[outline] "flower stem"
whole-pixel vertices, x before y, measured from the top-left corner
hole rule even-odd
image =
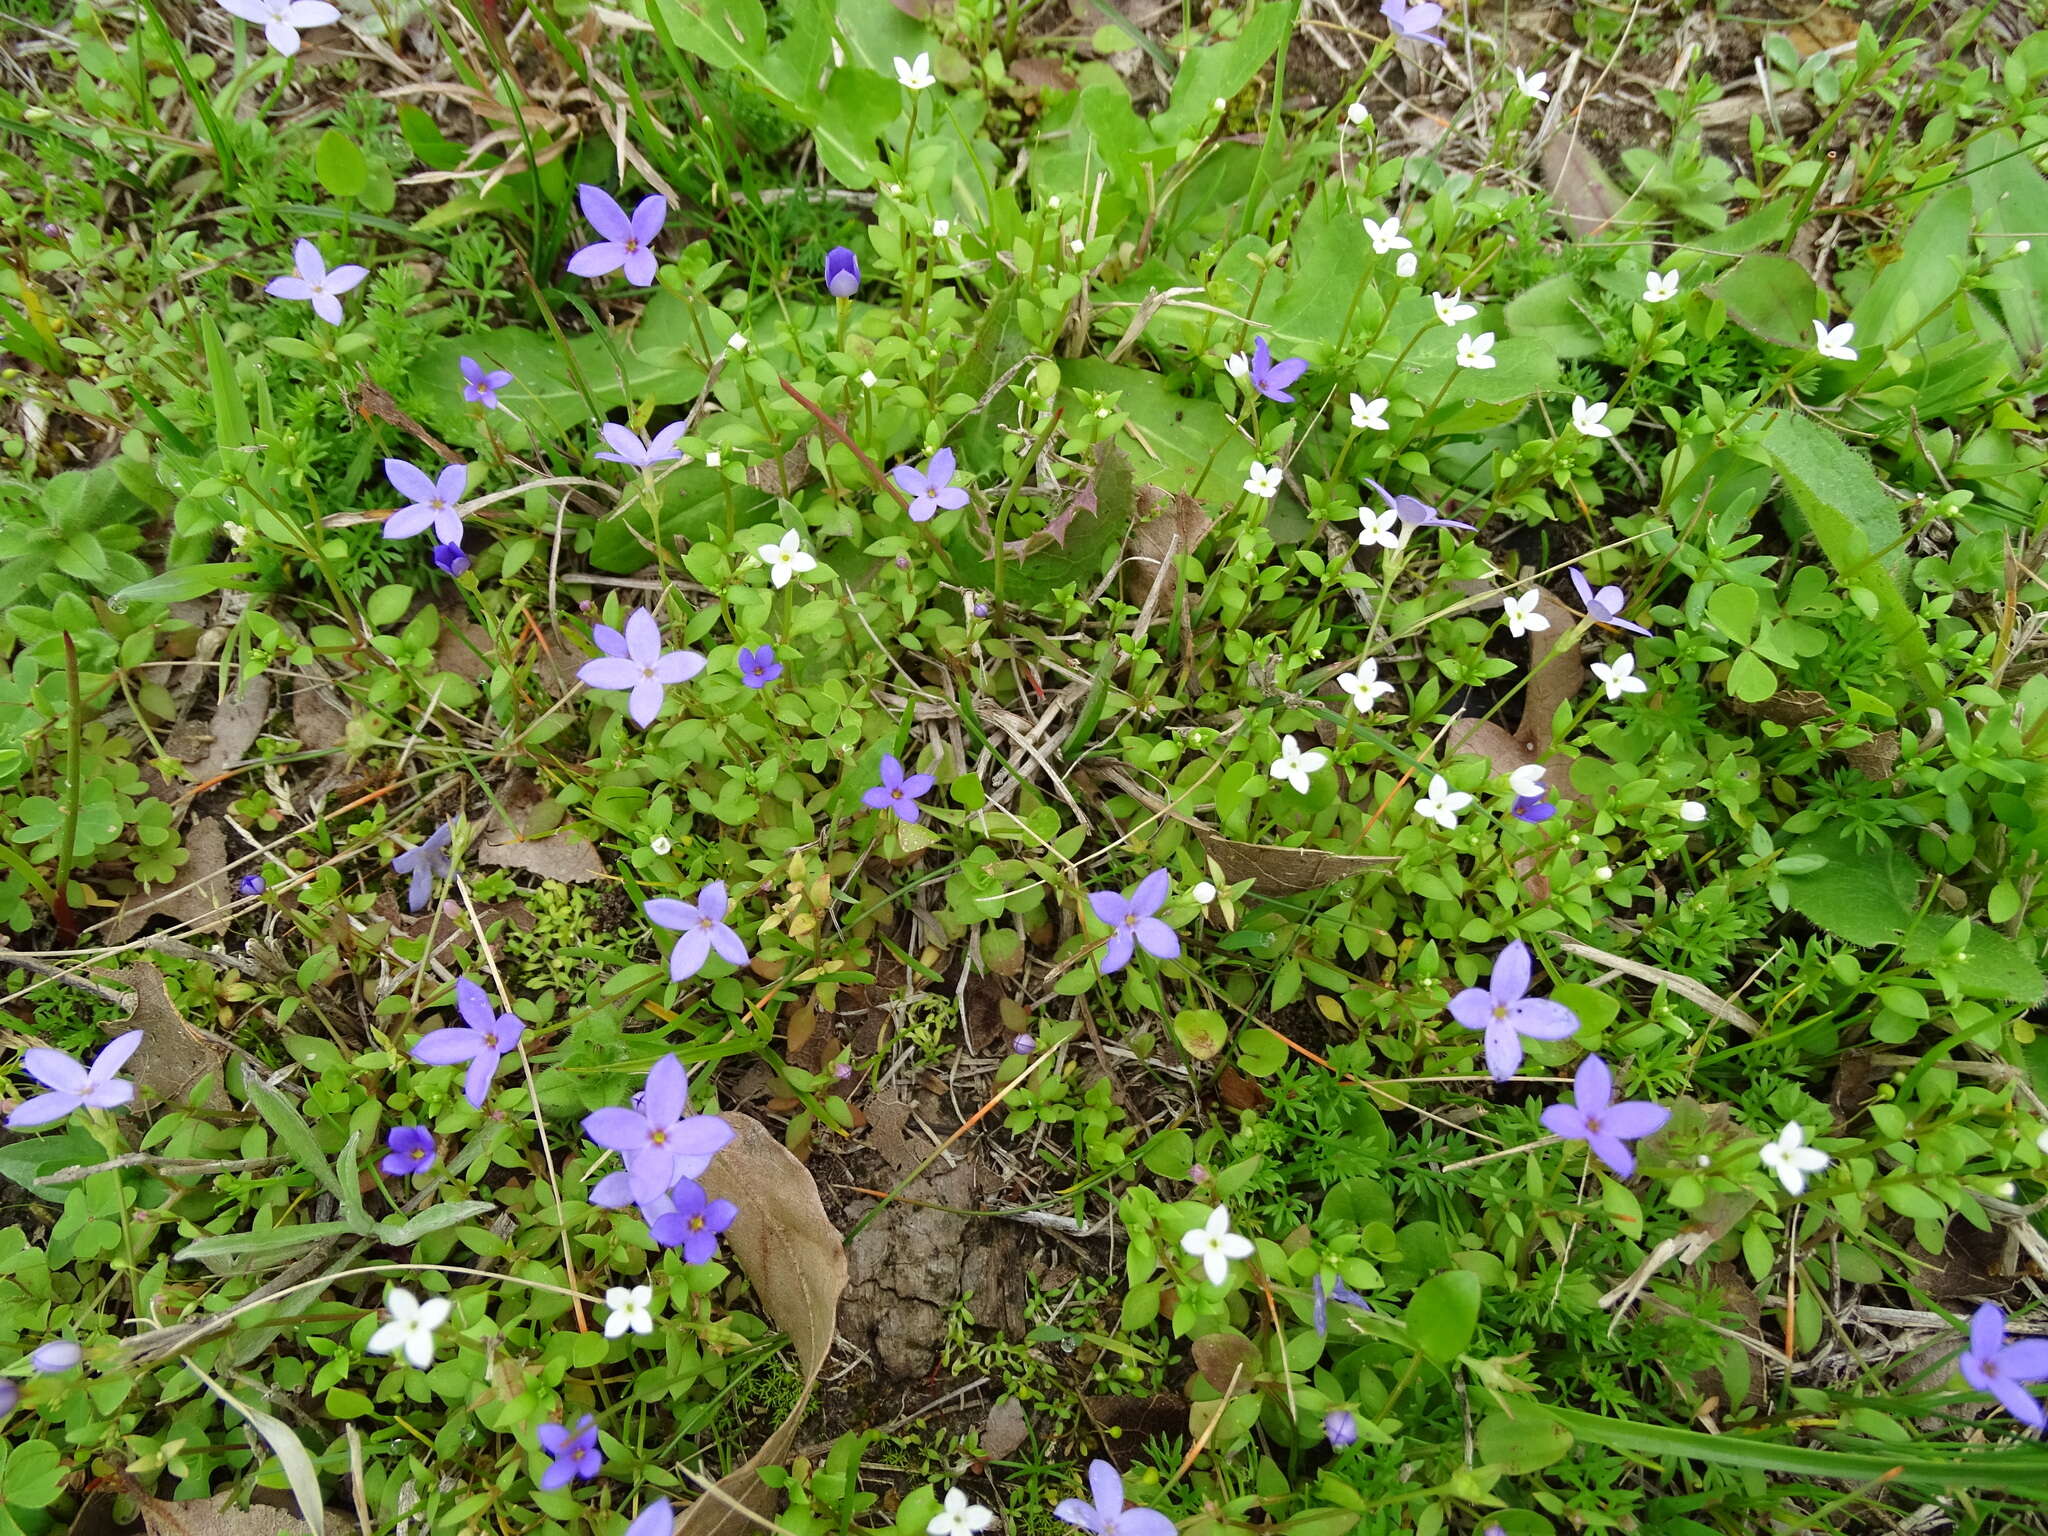
[[[77,647],[73,635],[67,630],[62,635],[65,658],[67,697],[67,783],[65,809],[61,827],[57,870],[54,885],[53,913],[60,941],[68,946],[76,938],[77,927],[68,902],[68,883],[74,859],[74,842],[81,810],[84,776],[81,768],[83,715]]]

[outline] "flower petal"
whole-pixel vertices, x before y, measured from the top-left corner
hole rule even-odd
[[[1611,1070],[1600,1056],[1594,1054],[1586,1057],[1575,1073],[1574,1085],[1577,1107],[1582,1114],[1602,1112],[1613,1102],[1613,1078]]]
[[[581,248],[572,255],[567,264],[567,270],[573,275],[589,278],[601,277],[619,269],[627,261],[627,254],[620,245],[610,242],[599,242]]]
[[[730,926],[720,923],[710,930],[710,941],[716,953],[735,966],[748,964],[749,956],[742,940]]]
[[[1134,930],[1134,938],[1143,948],[1156,957],[1164,959],[1177,958],[1181,951],[1178,934],[1172,928],[1156,917],[1140,918]]]
[[[1489,1027],[1495,1002],[1494,995],[1487,988],[1471,987],[1461,991],[1450,1000],[1448,1010],[1456,1021],[1470,1029],[1483,1030]]]
[[[935,484],[942,484],[949,481],[955,472],[956,458],[954,451],[949,447],[942,447],[932,455],[927,465],[925,473],[928,480]]]
[[[657,661],[661,653],[661,638],[659,625],[650,612],[644,608],[636,608],[629,616],[624,627],[628,656],[642,666],[650,665]]]
[[[403,496],[414,503],[430,501],[436,493],[436,483],[422,470],[405,460],[393,457],[384,459],[382,466],[388,482]]]
[[[1605,1132],[1589,1134],[1586,1140],[1587,1146],[1593,1155],[1612,1170],[1619,1177],[1625,1180],[1633,1176],[1635,1169],[1635,1159],[1626,1144],[1616,1137]]]
[[[628,690],[634,688],[643,680],[641,667],[628,658],[604,656],[587,661],[578,669],[577,677],[588,687],[603,690]]]
[[[11,1130],[29,1129],[52,1123],[69,1115],[82,1106],[84,1101],[81,1096],[62,1092],[54,1092],[39,1095],[29,1099],[11,1112],[6,1122],[7,1128]]]
[[[28,1074],[47,1087],[62,1093],[81,1094],[91,1085],[91,1075],[83,1065],[64,1052],[39,1046],[24,1052],[21,1064]]]
[[[593,184],[580,184],[578,191],[579,204],[586,219],[594,230],[610,242],[623,242],[633,237],[632,222],[620,205],[608,192]]]
[[[1508,1082],[1523,1063],[1524,1050],[1520,1038],[1512,1028],[1503,1024],[1488,1024],[1484,1039],[1484,1054],[1489,1072],[1495,1082]]]
[[[688,1080],[686,1072],[678,1057],[671,1053],[664,1056],[649,1069],[641,1103],[646,1120],[651,1124],[665,1126],[680,1120],[687,1107]]]
[[[1090,1488],[1096,1508],[1106,1520],[1113,1520],[1122,1511],[1124,1503],[1123,1480],[1113,1464],[1099,1458],[1091,1461],[1087,1473]]]
[[[635,724],[644,729],[659,716],[663,699],[663,689],[660,683],[651,679],[643,679],[632,688],[628,703],[628,714]]]
[[[466,977],[461,977],[455,983],[455,994],[458,1012],[464,1021],[473,1031],[486,1032],[494,1027],[497,1017],[488,996],[478,984]]]
[[[1163,906],[1170,892],[1171,877],[1163,867],[1149,872],[1135,888],[1129,902],[1129,912],[1141,917],[1149,917]]]
[[[1098,966],[1099,974],[1107,976],[1123,968],[1131,959],[1134,949],[1134,938],[1130,928],[1118,926],[1108,940]]]
[[[702,968],[710,954],[710,937],[704,929],[694,927],[679,939],[671,954],[670,970],[671,980],[679,982],[693,978]]]
[[[438,1066],[459,1064],[473,1059],[484,1046],[476,1031],[465,1028],[440,1028],[430,1032],[413,1045],[411,1052],[413,1059],[425,1064]]]
[[[1561,1104],[1546,1106],[1541,1112],[1539,1118],[1544,1127],[1554,1135],[1564,1139],[1576,1141],[1585,1139],[1584,1119],[1575,1107]]]
[[[1668,1108],[1646,1101],[1624,1101],[1609,1108],[1601,1118],[1605,1131],[1618,1138],[1639,1139],[1653,1135],[1669,1122],[1672,1113]]]
[[[666,199],[659,195],[651,195],[642,199],[635,209],[630,220],[630,234],[644,246],[652,242],[661,232],[668,210]]]
[[[670,898],[655,898],[644,903],[643,912],[650,921],[661,927],[679,931],[687,930],[695,925],[699,918],[699,911],[693,904]]]
[[[1579,1027],[1578,1017],[1565,1006],[1549,999],[1524,999],[1511,1005],[1508,1010],[1509,1021],[1517,1032],[1528,1038],[1547,1040],[1562,1040],[1571,1037]]]
[[[1532,960],[1531,953],[1526,943],[1518,939],[1506,946],[1496,958],[1490,982],[1490,989],[1498,1002],[1507,1003],[1525,997],[1528,991],[1532,972]]]
[[[638,1111],[609,1105],[589,1113],[582,1122],[585,1135],[600,1147],[624,1153],[638,1153],[650,1145],[650,1130],[648,1116]]]

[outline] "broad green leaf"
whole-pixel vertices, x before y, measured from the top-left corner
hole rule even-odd
[[[2048,227],[2048,179],[2030,164],[2011,131],[2000,129],[1973,137],[1964,155],[1969,171],[1965,181],[1975,199],[1976,219],[1993,254],[2011,258],[2000,263],[1986,285],[1994,293],[2006,328],[2019,351],[2037,366],[2048,347],[2048,241],[2039,237]],[[2013,249],[2020,239],[2029,239],[2030,250],[2013,256]]]
[[[1769,699],[1778,691],[1779,681],[1773,669],[1753,651],[1743,649],[1731,661],[1727,677],[1728,690],[1740,701],[1755,704]]]
[[[1817,925],[1857,945],[1874,946],[1898,942],[1913,920],[1920,874],[1917,864],[1887,842],[1865,849],[1840,830],[1826,829],[1792,845],[1785,853],[1791,858],[1822,857],[1827,862],[1809,872],[1781,876],[1794,908]]]
[[[1234,38],[1210,41],[1185,53],[1174,81],[1172,104],[1151,122],[1155,137],[1166,145],[1189,136],[1213,118],[1215,99],[1233,97],[1257,76],[1287,39],[1297,8],[1283,0],[1252,6]]]
[[[1922,327],[1953,296],[1971,262],[1972,202],[1970,187],[1957,183],[1930,199],[1922,208],[1904,238],[1897,258],[1882,267],[1852,312],[1860,344],[1890,347],[1913,335],[1919,343],[1946,338],[1944,333],[1929,337]]]
[[[169,604],[196,599],[223,590],[246,590],[252,585],[248,579],[258,569],[252,562],[229,562],[190,566],[167,570],[160,574],[121,588],[110,596],[109,603],[118,613],[139,602]]]
[[[362,195],[369,181],[369,166],[357,144],[340,129],[331,127],[322,134],[315,147],[314,160],[315,176],[326,190],[335,197],[353,200]]]
[[[1573,1442],[1571,1432],[1555,1420],[1536,1415],[1511,1415],[1498,1411],[1481,1420],[1475,1436],[1480,1462],[1514,1475],[1525,1475],[1557,1462],[1570,1452]]]
[[[1510,335],[1533,338],[1543,343],[1559,359],[1570,359],[1599,354],[1604,342],[1588,315],[1590,300],[1575,275],[1561,272],[1526,289],[1505,305],[1504,322]]]
[[[1479,1279],[1468,1271],[1452,1270],[1432,1276],[1417,1289],[1406,1310],[1405,1321],[1411,1341],[1430,1359],[1440,1365],[1452,1363],[1468,1348],[1476,1332],[1482,1289]]]
[[[24,1510],[47,1508],[61,1496],[69,1476],[61,1451],[50,1442],[38,1439],[25,1439],[8,1449],[5,1456],[5,1497],[7,1507]],[[38,1525],[30,1529],[49,1528]]]
[[[1812,345],[1812,323],[1826,311],[1822,294],[1804,267],[1786,256],[1757,251],[1744,257],[1706,291],[1724,303],[1731,319],[1761,339],[1781,346],[1799,348]]]
[[[276,1263],[301,1249],[334,1237],[361,1234],[346,1220],[299,1224],[251,1232],[228,1233],[199,1239],[179,1250],[176,1256],[180,1262],[208,1261],[218,1259],[246,1260],[252,1266]]]
[[[391,1220],[380,1223],[377,1229],[378,1240],[394,1247],[406,1246],[431,1233],[473,1220],[496,1209],[489,1201],[458,1201],[430,1206],[403,1222]]]

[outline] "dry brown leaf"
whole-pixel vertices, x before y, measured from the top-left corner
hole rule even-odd
[[[1577,617],[1546,589],[1538,586],[1538,612],[1549,621],[1549,630],[1531,630],[1528,636],[1529,665],[1533,670],[1524,691],[1524,710],[1516,734],[1538,756],[1548,755],[1552,744],[1555,716],[1558,706],[1578,695],[1587,676],[1578,644],[1561,644],[1577,623]]]
[[[1539,160],[1545,179],[1562,215],[1566,231],[1581,240],[1595,234],[1612,220],[1623,204],[1624,199],[1602,168],[1596,155],[1580,138],[1575,124],[1571,130],[1554,135],[1540,146]]]
[[[229,900],[227,885],[221,876],[226,862],[225,836],[217,819],[208,817],[194,823],[183,838],[187,859],[168,885],[145,887],[125,899],[118,914],[106,925],[106,942],[117,945],[127,943],[151,917],[164,916],[178,923],[212,933],[223,933],[228,925],[224,912]]]
[[[210,723],[187,720],[173,730],[165,742],[169,752],[188,764],[191,783],[204,783],[242,761],[268,718],[273,691],[267,674],[249,677],[238,691],[219,703]],[[190,806],[189,798],[174,786],[169,799],[182,812]]]
[[[760,1470],[785,1459],[835,1338],[838,1306],[849,1276],[842,1237],[826,1215],[813,1175],[759,1121],[730,1112],[722,1116],[737,1138],[720,1152],[701,1181],[708,1195],[733,1201],[741,1213],[725,1234],[727,1249],[748,1280],[768,1320],[791,1339],[803,1369],[803,1387],[790,1412],[747,1462],[712,1486],[681,1515],[676,1536],[741,1536],[755,1527],[747,1512],[767,1518],[778,1497],[760,1478]]]
[[[203,1078],[213,1077],[206,1103],[222,1108],[227,1104],[220,1085],[225,1052],[208,1038],[190,1027],[170,999],[161,973],[152,963],[138,961],[113,974],[135,992],[136,1004],[125,1024],[127,1029],[141,1029],[145,1035],[125,1074],[169,1103],[181,1103]]]
[[[1363,872],[1399,862],[1397,857],[1341,854],[1312,849],[1256,844],[1229,839],[1205,827],[1196,826],[1196,836],[1228,883],[1251,879],[1254,890],[1263,895],[1293,895],[1331,885]]]
[[[779,457],[754,461],[747,466],[745,474],[750,487],[768,494],[783,497],[791,496],[815,477],[815,471],[809,456],[809,443],[816,433],[810,432],[803,435]],[[847,424],[846,419],[840,418],[837,423],[843,430]]]
[[[1218,1095],[1228,1107],[1242,1111],[1264,1108],[1270,1100],[1258,1082],[1233,1066],[1227,1065],[1218,1076]]]
[[[315,751],[331,749],[344,744],[351,715],[347,700],[330,681],[305,682],[293,691],[290,700],[293,731],[303,746]]]
[[[1125,595],[1131,602],[1144,603],[1162,579],[1171,586],[1175,578],[1170,571],[1162,578],[1160,566],[1195,551],[1212,527],[1213,519],[1197,500],[1181,492],[1164,497],[1150,487],[1139,488],[1140,519],[1132,528],[1123,582]],[[1182,627],[1187,625],[1189,594],[1180,593]]]
[[[246,1509],[237,1508],[231,1493],[207,1499],[168,1501],[143,1496],[137,1500],[148,1536],[312,1536],[309,1525],[295,1513],[259,1506]],[[329,1531],[353,1530],[352,1521],[329,1511]]]
[[[1077,78],[1055,60],[1038,57],[1025,57],[1008,61],[1007,69],[1015,88],[1010,93],[1015,99],[1029,99],[1048,89],[1072,90],[1077,84]]]
[[[1028,1426],[1022,1403],[1015,1396],[1005,1396],[992,1405],[981,1433],[979,1449],[982,1457],[994,1461],[1006,1460],[1025,1443],[1028,1437]]]
[[[539,786],[522,775],[507,785],[499,796],[500,809],[495,809],[484,825],[476,842],[478,861],[491,866],[518,868],[563,883],[588,883],[603,879],[605,867],[594,845],[572,830],[555,831],[563,816],[561,805],[543,796]]]

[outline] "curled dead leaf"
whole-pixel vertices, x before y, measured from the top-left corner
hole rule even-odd
[[[153,964],[139,961],[115,973],[116,978],[134,990],[136,1003],[124,1027],[143,1030],[144,1037],[125,1075],[171,1104],[181,1103],[209,1075],[213,1080],[207,1095],[208,1105],[226,1107],[220,1081],[226,1052],[209,1037],[190,1027],[169,997],[163,975]]]

